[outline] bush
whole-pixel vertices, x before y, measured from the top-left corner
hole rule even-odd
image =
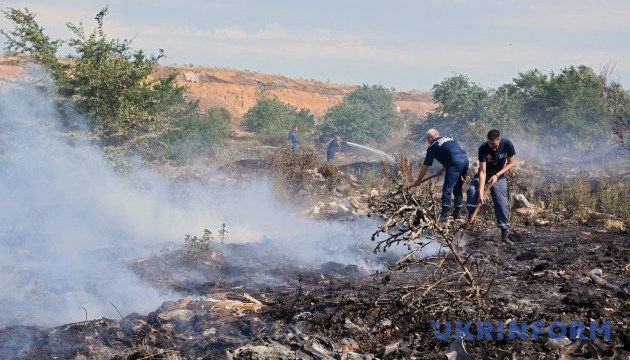
[[[198,113],[175,122],[173,130],[164,135],[164,140],[169,146],[167,157],[173,159],[181,159],[190,157],[197,154],[206,153],[233,133],[230,126],[231,114],[225,108],[219,107],[215,107],[210,109],[204,113]]]
[[[197,263],[203,262],[208,260],[215,254],[215,250],[214,239],[210,230],[204,228],[203,234],[200,238],[196,236],[186,235],[185,238],[185,253],[187,258],[191,261]]]
[[[299,110],[289,104],[284,103],[277,98],[268,96],[263,94],[254,106],[248,110],[244,117],[244,123],[247,130],[259,134],[263,142],[270,145],[279,145],[288,143],[288,134],[294,125],[298,125],[301,140],[308,137],[312,132],[314,127],[314,117],[308,110],[304,109]]]
[[[614,130],[618,137],[623,130],[622,112],[630,103],[630,97],[620,84],[608,80],[605,75],[598,75],[588,66],[569,66],[558,73],[542,74],[538,69],[519,74],[511,83],[505,84],[496,89],[485,89],[470,81],[465,75],[459,75],[445,79],[432,88],[434,98],[438,104],[436,111],[429,113],[421,126],[423,130],[434,127],[471,147],[476,147],[485,137],[485,132],[493,127],[507,130],[511,134],[523,133],[534,142],[563,147],[569,151],[598,146],[600,136],[607,137]]]
[[[153,73],[164,54],[160,49],[158,55],[147,55],[141,50],[132,50],[130,40],[108,39],[104,30],[104,19],[109,11],[106,7],[95,16],[97,26],[92,32],[86,33],[82,25],[66,24],[73,37],[67,40],[52,40],[37,23],[34,15],[27,10],[9,8],[3,11],[5,17],[13,23],[14,27],[10,32],[0,31],[7,38],[6,49],[29,53],[33,60],[47,68],[55,83],[59,100],[74,105],[92,120],[92,131],[101,137],[105,145],[131,144],[145,154],[154,155],[156,151],[163,150],[164,146],[154,147],[161,142],[155,140],[175,130],[174,138],[189,132],[184,129],[202,124],[209,115],[199,112],[198,103],[185,98],[185,88],[177,85],[175,75],[153,78]],[[222,124],[216,129],[205,128],[201,137],[214,140],[229,135]],[[65,42],[74,52],[69,61],[62,61],[56,56],[59,49]]]
[[[317,172],[323,176],[326,181],[327,190],[331,191],[337,187],[341,182],[342,179],[341,174],[338,168],[335,164],[329,163],[328,162],[323,165],[317,169]]]
[[[289,195],[297,193],[301,190],[309,190],[312,181],[312,170],[316,168],[318,163],[318,153],[313,149],[305,146],[301,146],[295,155],[289,147],[283,147],[270,156],[267,160],[272,171],[272,177],[274,181],[274,185],[278,185],[283,189],[288,192]]]
[[[320,131],[320,141],[327,141],[335,134],[339,134],[348,141],[363,142],[373,141],[383,143],[397,119],[394,111],[391,91],[379,85],[364,85],[346,96],[341,103],[329,109],[324,116]]]

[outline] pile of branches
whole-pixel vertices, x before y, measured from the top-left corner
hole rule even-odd
[[[438,318],[448,318],[456,316],[470,316],[480,315],[487,312],[488,305],[486,298],[494,280],[483,270],[484,264],[487,260],[484,254],[479,252],[464,254],[460,245],[465,239],[465,224],[453,220],[443,224],[437,221],[440,208],[438,201],[433,195],[435,191],[432,185],[420,187],[421,194],[414,193],[401,184],[394,192],[370,199],[371,214],[381,216],[385,222],[372,234],[372,239],[376,244],[374,252],[385,252],[389,248],[396,246],[405,246],[408,250],[399,260],[391,264],[383,279],[389,281],[393,276],[411,272],[413,276],[383,296],[397,299],[397,305],[405,308],[413,314],[423,313]]]

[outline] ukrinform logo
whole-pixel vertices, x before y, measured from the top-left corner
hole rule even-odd
[[[529,321],[509,321],[507,324],[502,321],[493,322],[487,321],[480,321],[475,323],[471,321],[464,322],[458,321],[454,322],[447,322],[431,321],[430,326],[434,331],[435,337],[441,340],[449,340],[453,337],[458,340],[497,341],[503,340],[518,341],[536,340],[542,335],[547,335],[552,339],[556,339],[567,337],[571,340],[579,339],[584,340],[588,339],[593,340],[600,334],[606,342],[610,340],[610,321],[604,321],[600,323],[592,320],[588,325],[580,321],[572,321],[567,324],[563,322],[555,321],[548,323],[542,320]],[[588,329],[589,336],[584,335]],[[475,335],[471,329],[475,329]]]

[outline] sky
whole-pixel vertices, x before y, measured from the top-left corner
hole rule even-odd
[[[341,0],[333,1],[269,0],[265,1],[227,0],[218,1],[206,0],[0,0],[0,7],[28,8],[37,15],[38,22],[55,38],[69,37],[65,22],[83,23],[87,30],[95,26],[94,15],[108,4],[110,12],[104,26],[108,35],[133,40],[133,46],[153,54],[162,48],[167,56],[161,63],[224,67],[346,84],[379,84],[399,90],[429,90],[431,86],[450,76],[462,73],[483,86],[494,87],[509,82],[519,73],[536,68],[546,73],[559,71],[566,66],[585,64],[599,72],[606,67],[614,69],[613,79],[630,88],[630,1],[558,0],[553,1],[511,0],[442,0],[409,1]],[[10,29],[8,21],[3,16],[0,20],[0,29]],[[4,37],[0,43],[4,47]]]

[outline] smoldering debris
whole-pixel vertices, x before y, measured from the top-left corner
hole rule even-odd
[[[205,227],[217,231],[221,224],[227,224],[229,242],[255,242],[266,238],[297,262],[308,264],[336,261],[370,267],[361,253],[354,250],[356,243],[366,240],[373,223],[345,224],[317,221],[295,213],[273,197],[268,183],[260,180],[243,189],[187,182],[185,188],[132,163],[124,177],[118,175],[106,161],[99,147],[92,144],[92,139],[81,132],[87,122],[79,116],[61,121],[52,102],[34,84],[22,82],[5,91],[0,99],[0,195],[5,205],[0,210],[0,288],[4,289],[0,295],[0,321],[6,324],[29,324],[48,325],[84,320],[86,308],[90,318],[119,317],[114,304],[124,313],[150,311],[162,302],[179,295],[160,292],[137,276],[127,265],[135,259],[157,254],[164,245],[176,249],[183,245],[184,234],[200,233]],[[212,177],[213,173],[203,173],[204,178]],[[74,124],[72,130],[66,127],[67,122]]]
[[[625,358],[630,350],[626,318],[630,317],[626,296],[592,282],[584,269],[591,269],[603,264],[603,273],[609,283],[622,284],[626,271],[628,248],[627,237],[620,233],[590,233],[588,241],[575,241],[576,236],[583,236],[587,228],[571,227],[561,233],[542,228],[530,228],[520,233],[521,239],[512,245],[484,241],[474,242],[469,250],[483,253],[488,257],[487,270],[497,273],[497,280],[488,297],[493,319],[543,319],[567,322],[572,320],[607,319],[611,325],[611,341],[561,339],[553,341],[543,334],[538,341],[466,341],[462,344],[436,338],[429,323],[433,309],[404,296],[406,289],[426,283],[430,278],[420,271],[395,274],[386,282],[367,276],[330,271],[339,267],[331,266],[328,270],[310,269],[285,273],[286,285],[267,288],[250,289],[234,284],[218,288],[200,286],[192,290],[197,296],[166,302],[147,315],[129,314],[121,320],[104,319],[78,322],[50,329],[10,326],[0,330],[0,357],[23,359],[60,357],[65,358],[137,359],[144,357],[170,359],[197,358],[226,359],[442,359],[451,351],[474,359],[519,358]],[[30,343],[20,342],[27,335]]]

